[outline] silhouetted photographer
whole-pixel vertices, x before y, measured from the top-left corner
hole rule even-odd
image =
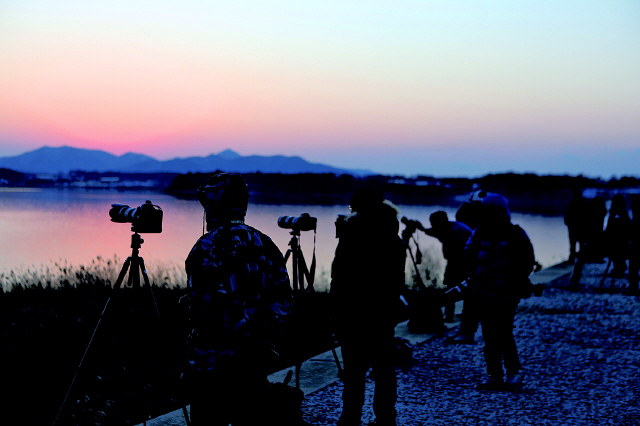
[[[397,318],[396,309],[405,284],[405,246],[398,235],[399,227],[396,209],[385,201],[381,191],[371,188],[361,188],[354,193],[350,200],[351,214],[339,218],[336,229],[339,240],[332,265],[331,295],[333,302],[337,336],[342,348],[344,372],[343,410],[338,424],[342,426],[360,426],[364,401],[365,379],[368,369],[373,367],[376,385],[373,406],[377,425],[395,425],[396,380],[394,364],[394,330]]]
[[[578,253],[582,254],[585,245],[589,208],[587,200],[583,196],[582,189],[576,189],[573,193],[573,197],[568,204],[564,213],[564,222],[568,229],[568,235],[569,239],[570,251],[568,262],[572,264],[576,261]]]
[[[279,345],[282,341],[285,321],[289,317],[292,300],[292,290],[282,254],[269,237],[244,222],[248,201],[248,188],[243,178],[235,174],[217,173],[198,189],[197,196],[205,210],[207,232],[196,242],[186,261],[188,292],[182,301],[188,311],[191,331],[188,337],[188,361],[187,382],[189,390],[193,425],[254,425],[273,422],[274,403],[267,379],[267,372],[276,360]]]
[[[532,287],[528,277],[536,265],[533,248],[525,231],[517,225],[511,223],[507,200],[500,195],[492,194],[483,199],[481,220],[466,246],[465,251],[471,269],[467,292],[472,293],[478,309],[485,344],[484,352],[489,378],[480,388],[493,389],[501,387],[504,383],[504,375],[503,364],[507,374],[507,385],[515,386],[522,383],[522,370],[513,333],[514,319],[519,300],[531,294]]]
[[[445,270],[443,282],[446,290],[457,286],[467,277],[467,265],[465,265],[464,250],[467,242],[473,231],[466,224],[456,221],[449,221],[446,212],[442,211],[438,211],[430,215],[430,222],[432,227],[428,229],[420,228],[425,234],[437,238],[442,244],[443,255],[447,263]],[[445,322],[454,322],[454,315],[455,303],[449,300],[445,300]]]

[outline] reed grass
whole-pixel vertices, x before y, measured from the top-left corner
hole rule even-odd
[[[5,292],[30,288],[63,289],[76,287],[88,284],[97,284],[109,286],[114,285],[121,270],[124,260],[115,255],[109,259],[99,255],[87,264],[75,265],[64,259],[53,261],[47,265],[19,267],[7,272],[0,273],[0,288]],[[186,288],[186,274],[183,265],[168,263],[159,263],[161,264],[146,265],[147,271],[151,284],[159,287]]]

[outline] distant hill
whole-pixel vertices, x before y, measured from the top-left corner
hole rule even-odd
[[[177,158],[164,161],[160,161],[149,156],[131,153],[118,156],[102,151],[63,146],[63,147],[45,147],[17,156],[0,158],[0,167],[27,173],[65,174],[77,170],[92,172],[156,173],[160,172],[179,173],[205,173],[219,170],[240,173],[280,173],[287,174],[310,173],[321,173],[348,174],[358,176],[374,174],[365,170],[342,169],[322,164],[308,162],[301,157],[271,156],[243,156],[229,149],[204,157]]]

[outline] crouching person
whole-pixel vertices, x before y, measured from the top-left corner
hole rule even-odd
[[[267,410],[268,370],[277,356],[277,346],[282,337],[284,322],[290,312],[292,297],[290,283],[282,254],[269,237],[244,223],[248,202],[248,188],[243,178],[235,174],[217,173],[198,189],[197,196],[205,210],[207,232],[196,242],[186,261],[188,292],[184,299],[188,311],[191,331],[188,340],[188,395],[191,406],[192,425],[255,425],[264,423]]]
[[[484,353],[489,380],[478,387],[482,389],[500,388],[504,383],[503,363],[507,374],[507,385],[515,386],[521,384],[522,376],[520,363],[513,333],[514,319],[519,300],[530,288],[528,276],[532,271],[535,264],[533,247],[525,231],[517,225],[511,223],[507,200],[500,195],[492,194],[483,199],[481,221],[464,249],[471,266],[470,291],[476,300],[485,344]]]
[[[375,383],[373,408],[377,425],[395,425],[396,415],[397,384],[394,365],[393,351],[395,347],[394,330],[397,320],[395,309],[404,286],[405,246],[398,234],[399,226],[396,209],[384,200],[382,192],[371,188],[361,188],[354,193],[350,201],[351,214],[336,223],[339,240],[332,265],[331,295],[334,305],[334,318],[337,336],[342,350],[344,365],[343,409],[338,424],[342,426],[360,426],[364,401],[365,378],[369,368],[373,368]]]

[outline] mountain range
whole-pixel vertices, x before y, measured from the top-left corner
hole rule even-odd
[[[27,173],[67,174],[71,171],[141,173],[151,173],[162,172],[181,173],[212,172],[217,170],[240,173],[256,173],[254,172],[291,174],[304,173],[319,173],[348,174],[356,176],[370,175],[375,173],[365,170],[354,170],[337,168],[327,165],[309,162],[298,156],[243,156],[229,149],[204,157],[177,158],[161,161],[147,155],[128,153],[118,156],[102,151],[63,146],[61,147],[44,147],[17,156],[0,158],[0,167]]]

